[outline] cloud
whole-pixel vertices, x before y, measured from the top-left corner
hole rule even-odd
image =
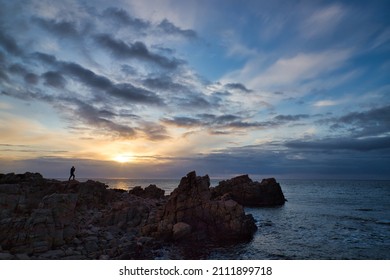
[[[11,36],[3,32],[0,27],[0,45],[4,50],[10,54],[17,56],[20,56],[23,52],[16,42],[16,40]]]
[[[229,114],[219,115],[219,116],[212,114],[199,114],[193,117],[176,116],[172,118],[164,118],[160,120],[169,125],[188,128],[200,127],[209,129],[210,134],[226,134],[233,133],[237,130],[254,129],[258,129],[262,130],[272,128],[301,120],[310,118],[310,116],[305,114],[297,115],[279,115],[269,120],[260,122],[261,121],[245,120],[245,118],[237,115]]]
[[[235,90],[239,90],[246,93],[252,92],[252,90],[247,89],[243,84],[239,83],[229,83],[224,86],[228,89]]]
[[[170,59],[164,56],[150,52],[144,43],[138,41],[131,44],[128,44],[121,40],[114,39],[111,35],[107,34],[99,34],[94,37],[97,43],[102,47],[110,51],[115,56],[118,58],[133,58],[138,59],[142,61],[151,62],[156,64],[163,68],[170,69],[175,69],[184,62],[177,59]]]
[[[303,21],[302,26],[302,31],[303,35],[309,37],[322,36],[327,33],[332,31],[333,29],[337,27],[339,23],[343,18],[346,12],[344,7],[338,4],[333,5],[319,8],[313,12],[310,16]]]
[[[182,29],[178,27],[168,20],[167,19],[163,19],[158,26],[158,28],[162,29],[164,33],[171,35],[177,35],[182,36],[186,38],[193,39],[197,38],[197,34],[194,30],[188,29]]]
[[[162,122],[167,124],[176,126],[181,127],[188,127],[186,128],[193,127],[197,127],[203,125],[202,121],[198,119],[187,117],[174,117],[170,119],[168,118],[164,118],[161,120]]]
[[[313,106],[318,107],[323,107],[334,106],[338,104],[336,101],[328,100],[322,100],[315,102],[313,105]]]
[[[114,7],[110,7],[103,11],[102,15],[107,18],[112,20],[117,23],[124,26],[129,26],[134,28],[139,31],[145,30],[151,26],[150,22],[146,21],[142,19],[132,17],[126,10],[119,8]]]
[[[9,74],[10,73],[22,76],[25,82],[32,85],[36,85],[37,84],[39,80],[39,76],[35,74],[30,72],[23,66],[20,64],[16,63],[11,65],[8,67]]]
[[[46,19],[38,17],[34,17],[33,16],[32,21],[45,30],[57,36],[62,37],[78,38],[80,35],[74,22],[70,21],[51,19]]]
[[[286,122],[297,121],[302,119],[306,119],[310,117],[309,115],[305,114],[300,114],[296,115],[278,115],[274,117],[274,120],[282,122]]]
[[[142,121],[140,124],[140,130],[146,135],[147,139],[154,141],[157,141],[169,139],[170,137],[166,129],[163,125],[148,121]]]
[[[121,99],[127,100],[139,103],[150,104],[162,105],[165,103],[163,101],[159,96],[152,92],[142,88],[136,87],[129,83],[121,83],[115,84],[108,78],[104,76],[98,75],[92,71],[83,67],[77,63],[65,62],[58,62],[58,65],[62,72],[80,81],[84,84],[95,89],[101,90]]]
[[[170,98],[171,104],[175,104],[174,105],[181,110],[186,107],[186,110],[191,111],[202,109],[207,109],[212,107],[212,105],[208,100],[208,99],[204,94],[190,91],[183,95],[182,96],[178,95],[173,96]]]
[[[327,152],[335,150],[348,150],[365,152],[369,151],[378,150],[390,150],[390,137],[376,137],[374,138],[357,139],[349,138],[329,138],[313,141],[302,141],[298,140],[292,141],[285,143],[285,146],[289,148],[295,149],[316,150],[320,151]]]
[[[336,69],[345,63],[351,55],[351,50],[327,50],[327,51],[315,53],[301,53],[297,54],[292,57],[278,59],[276,62],[259,75],[259,73],[251,73],[257,76],[253,78],[247,83],[253,88],[272,87],[279,88],[285,86],[298,85],[306,81],[328,73]]]
[[[352,112],[341,117],[324,120],[324,122],[330,124],[332,129],[344,131],[347,129],[350,133],[356,137],[378,137],[390,134],[390,104],[382,107],[373,108],[369,110],[361,112]]]
[[[143,80],[143,83],[146,87],[151,88],[156,90],[171,91],[172,91],[176,93],[182,91],[189,91],[189,90],[184,84],[180,83],[174,82],[171,77],[170,77],[166,75],[165,76],[155,77],[151,77]]]
[[[107,111],[103,111],[91,105],[76,99],[66,99],[62,101],[67,105],[68,110],[71,109],[71,114],[67,113],[69,120],[73,123],[76,117],[76,123],[84,123],[95,129],[106,135],[107,136],[125,138],[133,138],[136,134],[135,129],[127,125],[115,122],[106,117],[111,117],[115,114],[107,114]],[[76,108],[72,109],[72,105],[76,105]]]
[[[61,75],[61,73],[53,71],[47,71],[49,72],[45,72],[42,76],[44,78],[45,82],[46,85],[57,88],[65,88],[66,82],[65,78]]]

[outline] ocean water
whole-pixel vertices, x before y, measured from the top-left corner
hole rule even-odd
[[[200,252],[190,255],[178,255],[174,258],[229,259],[358,259],[390,259],[390,181],[365,181],[343,180],[339,181],[317,180],[278,180],[288,201],[284,206],[271,208],[245,208],[246,213],[252,214],[257,222],[258,229],[251,241],[236,245],[211,248],[203,248]],[[151,184],[155,184],[169,193],[178,186],[180,180],[132,179],[99,179],[113,188],[130,189],[135,186],[145,187]],[[211,180],[211,185],[216,186],[220,180]]]

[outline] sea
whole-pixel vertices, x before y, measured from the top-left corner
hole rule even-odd
[[[233,259],[246,260],[253,259],[272,260],[278,259],[293,260],[347,260],[371,260],[390,259],[390,181],[334,180],[278,180],[285,196],[288,201],[282,207],[262,208],[245,208],[246,214],[252,214],[256,221],[258,229],[251,241],[245,243],[215,247],[202,248],[199,252],[192,250],[190,255],[183,252],[172,256],[167,248],[167,255],[161,258],[229,260]],[[118,188],[128,190],[136,186],[146,187],[150,184],[154,184],[163,189],[169,194],[178,186],[180,180],[160,179],[98,179],[112,188]],[[211,187],[218,185],[220,180],[211,178]]]

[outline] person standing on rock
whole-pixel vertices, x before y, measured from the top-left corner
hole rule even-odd
[[[73,165],[70,170],[70,176],[68,181],[70,181],[73,176],[73,181],[75,178],[75,173],[74,175],[75,169],[75,168]]]

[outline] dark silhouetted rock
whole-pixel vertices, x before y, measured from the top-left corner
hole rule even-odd
[[[86,182],[73,181],[61,181],[43,178],[39,173],[11,174],[0,174],[0,259],[69,259],[73,260],[92,259],[153,259],[163,241],[172,241],[188,244],[193,241],[210,242],[241,241],[250,239],[256,229],[253,217],[244,213],[244,209],[227,194],[217,199],[211,199],[209,176],[199,177],[192,172],[182,179],[177,189],[168,197],[164,196],[164,191],[152,185],[144,189],[137,189],[132,193],[110,189],[103,183],[90,180]]]
[[[158,223],[156,235],[161,238],[168,239],[177,239],[182,236],[186,236],[186,241],[190,242],[194,240],[199,241],[225,242],[247,240],[252,237],[257,228],[252,215],[245,215],[243,207],[233,200],[211,200],[210,181],[208,175],[202,177],[196,176],[196,172],[191,172],[181,179],[179,186],[173,191],[163,209]]]
[[[213,198],[217,198],[228,195],[234,200],[240,204],[244,206],[255,207],[267,207],[283,205],[286,200],[279,184],[274,178],[264,179],[260,182],[254,182],[246,175],[242,175],[225,181],[221,181],[218,186],[212,189]]]
[[[135,187],[129,191],[130,194],[138,196],[143,198],[158,199],[164,198],[165,192],[165,191],[157,187],[156,185],[152,184],[150,185],[144,189],[142,187],[138,186]]]

